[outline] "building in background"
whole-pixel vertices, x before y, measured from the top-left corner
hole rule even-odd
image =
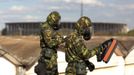
[[[128,29],[127,24],[119,23],[105,23],[99,22],[101,23],[97,22],[99,23],[93,23],[94,29],[94,31],[96,35],[113,35],[120,34],[124,34],[128,32]]]
[[[40,30],[40,24],[44,23],[42,22],[18,22],[14,23],[6,23],[5,26],[6,24],[5,28],[2,33],[4,35],[38,35]],[[100,23],[95,22],[94,24],[93,22],[94,34],[97,35],[110,35],[123,34],[128,32],[128,29],[127,24],[119,23],[104,23],[100,22]],[[65,33],[62,34],[66,35],[71,32],[74,31],[75,22],[61,22],[60,27],[61,25],[61,27],[60,31]]]
[[[21,22],[17,23],[6,23],[6,29],[5,27],[6,35],[37,35],[39,33],[40,25],[41,22]]]

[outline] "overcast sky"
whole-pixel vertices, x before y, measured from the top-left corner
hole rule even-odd
[[[77,21],[80,17],[80,6],[81,0],[0,0],[0,30],[4,27],[6,22],[21,22],[38,21],[45,21],[46,18],[48,14],[52,11],[56,11],[60,12],[61,16],[62,16],[61,21]],[[120,23],[124,23],[128,24],[129,28],[134,29],[134,0],[83,0],[84,8],[84,15],[89,17],[92,21],[93,22],[111,22]]]

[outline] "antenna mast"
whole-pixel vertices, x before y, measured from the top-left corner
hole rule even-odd
[[[83,15],[83,0],[81,0],[81,18]]]

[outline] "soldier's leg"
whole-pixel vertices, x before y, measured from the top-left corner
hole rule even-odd
[[[52,64],[51,62],[52,65],[52,69],[53,75],[58,75],[58,68],[57,57],[57,53],[54,53],[51,59]]]
[[[39,62],[39,63],[35,68],[35,73],[38,75],[59,75],[55,73],[55,70],[54,72],[52,67],[49,66],[52,66],[47,64],[51,61],[49,60],[48,59],[45,63]],[[46,65],[45,66],[45,64],[46,64]]]
[[[56,65],[54,66],[52,72],[53,70],[54,75],[58,75],[58,66]]]
[[[46,67],[45,65],[46,69],[46,75],[52,75],[52,67],[51,60],[49,59],[45,59]]]
[[[50,59],[45,58],[47,59],[45,59],[46,65],[47,75],[58,75],[58,71],[57,62],[57,53],[53,53],[53,56],[52,54]]]
[[[76,70],[75,63],[68,63],[65,73],[65,75],[76,75]]]
[[[41,50],[39,61],[38,59],[38,64],[35,66],[34,71],[37,75],[46,75],[46,65],[44,55],[45,50],[46,49],[42,48],[42,52]]]
[[[76,75],[86,75],[87,73],[86,68],[86,66],[85,62],[80,62],[76,63]]]

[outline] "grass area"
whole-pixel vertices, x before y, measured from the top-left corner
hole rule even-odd
[[[132,30],[130,30],[127,34],[127,35],[134,36],[134,29]]]

